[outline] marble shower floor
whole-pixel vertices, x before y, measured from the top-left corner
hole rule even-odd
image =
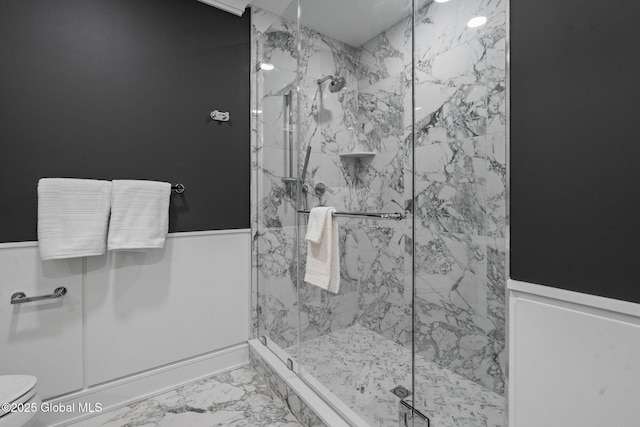
[[[256,427],[260,426],[297,427],[301,425],[282,402],[269,390],[267,385],[251,366],[245,366],[176,389],[140,402],[81,421],[72,426],[89,427],[106,426],[110,427],[139,426],[149,427],[153,426],[184,427],[238,426]]]
[[[298,359],[300,367],[319,381],[372,426],[398,426],[398,398],[389,391],[399,384],[411,390],[411,351],[362,326],[357,325],[302,343],[299,356],[297,346],[289,348],[286,352]],[[506,427],[504,397],[419,356],[415,361],[416,377],[415,392],[411,397],[415,403],[415,407],[429,417],[433,427]]]

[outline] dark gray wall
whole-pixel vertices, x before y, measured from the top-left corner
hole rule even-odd
[[[638,128],[640,121],[640,27],[637,23],[640,12],[640,3],[636,1],[603,1],[511,0],[511,132],[510,136],[511,186],[511,278],[618,299],[640,302],[640,143]]]
[[[249,227],[250,137],[249,85],[250,49],[250,13],[240,18],[193,0],[0,0],[0,242],[36,240],[37,182],[40,177],[77,177],[107,179],[145,179],[184,183],[187,189],[183,196],[172,195],[169,231],[187,231]],[[231,123],[221,124],[210,120],[207,115],[213,108],[231,112]]]

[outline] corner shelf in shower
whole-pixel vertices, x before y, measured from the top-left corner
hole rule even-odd
[[[376,155],[376,153],[375,152],[355,151],[354,152],[346,153],[342,153],[338,155],[342,158],[359,159],[363,158],[372,157]]]

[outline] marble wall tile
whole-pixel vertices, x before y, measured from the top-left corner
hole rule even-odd
[[[253,238],[259,255],[256,265],[257,273],[258,299],[261,310],[259,321],[259,336],[266,335],[283,348],[290,346],[298,340],[297,298],[295,283],[296,272],[295,265],[291,260],[295,260],[295,235],[291,228],[262,226]]]
[[[484,137],[462,140],[451,140],[447,143],[436,143],[415,148],[416,163],[415,198],[415,216],[422,224],[443,232],[462,233],[473,235],[484,235],[486,231],[485,216],[487,201],[486,189],[487,161],[484,153],[486,141]]]
[[[506,67],[506,38],[503,32],[504,28],[493,32],[483,38],[483,42],[486,48],[486,54],[485,69],[479,68],[483,80],[487,86],[488,93],[487,108],[487,124],[486,128],[487,134],[500,133],[504,132],[506,127],[506,81],[505,83]]]
[[[377,152],[398,151],[403,134],[404,124],[404,107],[405,75],[394,75],[359,90],[358,97],[358,122],[359,128],[365,137],[363,147],[357,147],[364,150]]]
[[[499,393],[504,393],[504,317],[504,267],[504,251],[499,248],[505,225],[504,100],[504,3],[496,0],[462,0],[456,3],[430,4],[420,10],[417,17],[415,63],[416,87],[415,211],[416,223],[414,248],[416,260],[415,282],[417,299],[415,305],[416,324],[415,337],[418,354]],[[472,16],[487,15],[488,25],[471,30],[465,25]]]
[[[487,235],[493,237],[505,237],[506,227],[506,157],[505,153],[506,147],[506,134],[503,132],[487,135],[487,167],[486,190],[487,205],[486,210],[486,219]]]
[[[276,66],[278,70],[287,70],[297,72],[297,62],[298,58],[297,47],[297,33],[296,24],[292,21],[279,17],[274,20],[272,25],[262,32],[256,32],[258,36],[258,40],[262,47],[263,53],[259,61],[268,62]],[[254,16],[259,10],[254,8],[253,10]]]
[[[331,93],[328,89],[328,82],[318,86],[317,79],[320,77],[306,76],[301,80],[300,99],[300,121],[301,149],[304,152],[310,143],[314,152],[335,154],[347,147],[356,147],[358,139],[356,124],[357,118],[357,92],[355,76],[347,75],[345,88],[338,93]]]
[[[286,349],[300,339],[311,338],[354,324],[357,311],[356,284],[346,278],[342,282],[340,295],[333,295],[301,281],[297,290],[298,275],[297,255],[299,252],[302,273],[304,269],[306,249],[303,241],[299,239],[300,251],[296,250],[295,214],[296,207],[295,196],[280,179],[289,175],[289,153],[284,133],[288,130],[283,95],[294,87],[294,118],[293,127],[303,145],[295,149],[294,166],[299,169],[302,159],[297,157],[310,143],[313,151],[306,181],[312,187],[323,179],[318,171],[327,174],[331,165],[341,168],[337,154],[342,147],[356,145],[357,93],[358,78],[356,64],[359,51],[302,26],[299,37],[293,22],[280,18],[270,21],[259,10],[253,10],[257,20],[271,22],[270,26],[260,31],[255,26],[254,35],[258,59],[272,63],[276,68],[273,73],[265,72],[257,76],[260,88],[256,90],[256,109],[262,111],[256,132],[260,137],[254,142],[257,153],[255,207],[257,214],[254,236],[258,288],[257,292],[262,311],[259,320],[260,330],[281,347]],[[320,87],[316,80],[328,74],[345,77],[348,85],[338,93],[330,93],[326,83]],[[320,198],[312,193],[307,196],[308,208],[323,202]],[[331,182],[331,188],[341,188],[342,181]],[[296,49],[298,36],[302,46],[299,56]],[[343,235],[340,242],[343,246],[348,235]],[[296,74],[298,57],[301,74]],[[306,230],[302,226],[299,232],[303,234]],[[347,271],[344,261],[341,270]],[[337,193],[332,189],[326,195]]]
[[[392,340],[405,343],[409,339],[410,329],[410,307],[406,304],[408,291],[404,277],[405,255],[405,224],[401,222],[374,221],[360,223],[356,232],[357,242],[355,263],[359,272],[358,307],[358,323]]]
[[[502,238],[489,238],[487,248],[487,282],[488,286],[487,301],[487,308],[488,322],[487,333],[491,349],[486,358],[483,365],[479,370],[484,377],[482,383],[487,385],[487,387],[501,394],[505,393],[505,380],[507,357],[505,315],[505,308],[506,256],[506,240]]]

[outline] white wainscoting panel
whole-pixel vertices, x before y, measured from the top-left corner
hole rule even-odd
[[[250,271],[250,232],[242,231],[202,235],[174,235],[168,239],[164,249],[145,252],[113,252],[105,256],[88,258],[85,288],[85,329],[86,383],[90,386],[247,341],[249,328],[248,308]]]
[[[82,315],[83,290],[82,285],[82,258],[62,260],[41,261],[36,243],[29,244],[7,245],[0,246],[0,273],[2,278],[0,282],[0,374],[24,374],[33,375],[38,378],[38,387],[41,397],[47,398],[83,388]],[[14,305],[10,304],[10,296],[17,291],[25,292],[27,296],[50,294],[57,286],[65,286],[68,293],[59,299],[40,301]]]
[[[611,426],[622,427],[634,427],[640,425],[640,305],[532,284],[509,280],[509,427],[566,427],[570,426],[591,427]]]

